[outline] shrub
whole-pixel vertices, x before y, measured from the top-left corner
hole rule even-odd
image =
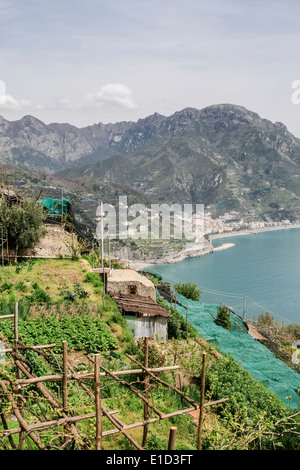
[[[300,325],[295,323],[292,323],[284,327],[284,330],[288,333],[290,334],[297,339],[300,339]]]
[[[24,292],[28,291],[28,289],[26,285],[25,285],[23,281],[20,281],[15,284],[15,289],[20,292]]]
[[[14,284],[10,282],[5,281],[1,286],[0,288],[0,292],[2,293],[6,291],[10,292],[14,286]]]
[[[178,291],[178,294],[182,295],[188,299],[195,300],[193,301],[198,301],[200,300],[201,292],[202,291],[197,288],[197,285],[189,282],[185,283],[179,283],[174,285],[174,288],[177,293]]]
[[[81,298],[81,299],[89,297],[91,295],[79,284],[81,283],[73,283],[74,291],[68,288],[69,287],[65,284],[60,288],[61,294],[64,300],[74,302],[77,298]]]
[[[74,288],[75,292],[79,299],[80,298],[86,298],[90,296],[90,294],[86,291],[85,290],[80,284],[81,283],[74,283]]]
[[[95,287],[99,287],[103,286],[103,282],[102,282],[100,277],[97,273],[91,272],[87,272],[84,278],[84,282],[89,283],[90,283]]]
[[[31,295],[27,297],[27,301],[37,304],[45,303],[45,304],[49,305],[53,302],[50,296],[47,292],[45,292],[36,282],[32,284],[33,291],[32,295]]]
[[[260,314],[257,318],[257,322],[265,326],[275,326],[275,321],[274,319],[269,312],[267,312]]]
[[[167,311],[172,315],[168,319],[168,339],[186,339],[188,335],[192,337],[197,337],[198,335],[196,328],[190,324],[186,325],[186,320],[183,316],[178,310],[171,306],[161,297],[157,297],[157,302]]]
[[[231,324],[230,311],[223,305],[221,305],[218,307],[217,314],[216,324],[223,327],[224,329],[231,330]]]

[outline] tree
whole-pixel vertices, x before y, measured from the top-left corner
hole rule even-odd
[[[230,312],[226,307],[225,305],[221,305],[218,307],[217,314],[216,324],[230,331],[231,329],[231,323]]]
[[[44,233],[43,222],[45,219],[45,214],[42,206],[40,205],[34,200],[30,198],[24,198],[22,202],[13,204],[9,207],[6,200],[2,199],[0,202],[0,224],[4,230],[7,229],[8,237],[8,245],[15,250],[15,256],[17,256],[19,249],[24,249],[29,248],[37,244]]]
[[[201,294],[201,290],[197,289],[197,285],[187,282],[189,283],[179,283],[174,285],[174,287],[175,291],[187,298],[195,301],[199,301],[200,299]]]
[[[275,325],[275,321],[274,319],[269,312],[264,312],[266,313],[261,313],[257,318],[257,322],[263,324],[261,325],[270,326],[274,327]]]

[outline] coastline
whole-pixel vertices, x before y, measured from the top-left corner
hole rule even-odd
[[[279,226],[265,227],[260,227],[253,229],[248,229],[236,231],[220,233],[216,234],[209,235],[210,240],[223,238],[232,237],[238,236],[255,234],[263,232],[271,231],[284,230],[289,229],[300,228],[300,223],[296,223],[298,224],[292,224]]]
[[[191,257],[199,257],[213,252],[231,248],[236,245],[233,243],[225,243],[217,247],[213,247],[212,240],[247,235],[253,235],[264,232],[300,228],[300,223],[286,225],[267,227],[260,227],[253,229],[248,229],[231,232],[227,232],[209,235],[208,243],[209,245],[205,248],[200,248],[196,246],[186,249],[179,253],[175,254],[159,259],[150,259],[146,261],[129,260],[129,267],[137,271],[140,271],[147,268],[153,268],[157,265],[172,264],[179,262]]]

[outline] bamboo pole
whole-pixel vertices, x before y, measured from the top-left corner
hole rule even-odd
[[[65,424],[74,423],[78,421],[95,418],[97,413],[93,412],[88,414],[82,415],[72,416],[64,418],[59,418],[55,420],[47,421],[33,424],[28,426],[29,431],[41,431],[55,427],[60,426],[64,426]],[[1,430],[0,433],[4,438],[9,437],[14,434],[20,433],[21,429],[20,427],[16,428]],[[119,412],[119,410],[112,410],[108,412],[112,415],[112,414]]]
[[[15,353],[18,358],[19,353],[18,350],[19,337],[18,330],[18,302],[15,302],[14,307],[14,331],[15,349]],[[22,389],[20,389],[20,394],[18,398],[18,403],[20,416],[23,418],[24,412],[24,404],[22,398]],[[24,434],[24,430],[22,429],[19,435],[19,441],[18,450],[23,450]],[[17,368],[17,378],[21,380],[21,372],[19,368]]]
[[[28,425],[29,431],[38,431],[48,429],[52,427],[61,426],[67,423],[71,423],[76,422],[82,420],[91,419],[96,417],[96,413],[94,412],[88,414],[68,417],[50,421],[38,423],[32,425]],[[183,410],[178,410],[165,415],[165,420],[172,417],[186,414],[190,412],[194,411],[194,407]],[[22,428],[14,428],[12,429],[8,429],[0,432],[4,436],[2,437],[7,437],[13,434],[19,433]],[[127,425],[122,426],[126,426],[126,430],[128,430],[143,426],[144,426],[144,421],[142,421]],[[114,428],[114,429],[103,431],[102,436],[106,436],[116,434],[122,431],[118,428]],[[228,398],[224,398],[216,401],[204,404],[204,407],[207,407],[223,403],[229,400]],[[148,420],[148,423],[151,424],[159,421],[162,419],[159,417],[155,417]],[[118,410],[114,410],[108,411],[107,412],[111,415],[118,412]]]
[[[0,321],[1,319],[14,318],[15,316],[15,314],[8,314],[6,315],[0,315]]]
[[[2,270],[4,270],[4,262],[3,247],[4,242],[3,235],[3,226],[1,226],[1,254],[2,266]]]
[[[36,385],[38,389],[44,396],[49,402],[49,403],[53,408],[61,410],[62,417],[66,418],[67,417],[66,413],[62,410],[62,405],[47,388],[43,383],[37,383]],[[89,446],[83,442],[80,435],[77,430],[76,426],[72,423],[71,430],[72,432],[77,441],[83,445],[83,446],[86,450],[90,450]],[[27,377],[31,379],[34,378],[34,377],[19,360],[16,360],[15,363]]]
[[[162,418],[165,416],[164,413],[163,413],[159,410],[151,403],[134,387],[130,384],[123,380],[115,376],[102,366],[101,367],[106,373],[112,377],[118,382],[122,384],[127,388],[129,389],[134,393],[145,403],[147,403],[150,408],[152,408],[152,410]]]
[[[108,411],[101,403],[101,406],[103,413],[114,425],[115,429],[102,432],[102,436],[106,436],[120,432],[138,449],[144,449],[125,431],[131,429],[145,425],[145,421],[129,425],[125,425],[122,421],[112,416],[113,413],[118,411]],[[82,419],[87,419],[96,417],[96,412],[88,415],[77,416],[73,417],[63,416],[62,418],[50,422],[38,423],[31,426],[27,425],[27,432],[30,433],[35,430],[40,430],[47,429],[51,427],[59,426],[65,423],[73,423]],[[184,414],[195,409],[195,407],[184,410],[180,410],[161,416],[147,420],[147,424],[153,423],[162,419]],[[5,430],[0,433],[3,437],[8,437],[12,434],[21,431],[22,425],[21,428],[17,428],[13,430]],[[202,402],[203,408],[209,406],[227,401],[228,397],[227,398],[204,404],[204,399]],[[21,363],[20,361],[16,361],[18,367],[20,367],[27,376],[32,376],[28,371]],[[52,394],[48,391],[51,405],[60,404],[56,399],[52,397]],[[46,387],[39,385],[39,390],[47,391]],[[80,378],[73,373],[71,377],[80,381]],[[92,393],[84,384],[80,383],[91,395]],[[143,372],[153,370],[142,367]],[[75,429],[75,438],[81,438],[76,432],[76,427]],[[113,376],[112,372],[108,374],[104,373],[103,375],[108,375]],[[121,371],[127,373],[131,373],[131,371]],[[167,368],[158,368],[156,369],[163,370]],[[172,370],[174,368],[172,367],[166,369]],[[69,366],[71,372],[73,367]],[[154,376],[154,379],[161,380]],[[133,370],[137,373],[137,368]],[[47,397],[47,393],[43,393]],[[122,383],[122,380],[117,380]],[[99,371],[99,378],[101,374]]]
[[[125,430],[125,425],[117,418],[113,416],[112,415],[113,412],[108,410],[102,403],[101,406],[103,413],[116,428],[114,431],[116,432],[120,432],[139,450],[143,450],[143,449]],[[91,391],[80,381],[79,382],[81,387],[90,395],[91,395]],[[99,372],[99,378],[101,374]],[[101,434],[104,435],[104,433]]]
[[[19,346],[18,350],[32,350],[47,349],[52,348],[56,346],[55,342],[54,344],[43,345],[31,346]],[[7,349],[0,350],[0,352],[11,353],[9,352],[14,352],[14,348],[5,348]],[[4,317],[14,317],[14,315],[6,315],[8,316],[3,316]],[[2,316],[1,317],[0,315],[0,319],[2,319]]]
[[[162,419],[167,419],[172,417],[186,414],[195,410],[194,406],[191,408],[186,409],[182,410],[178,410],[167,414]],[[223,403],[229,400],[229,398],[225,398],[218,400],[204,404],[204,407],[207,407]],[[137,422],[132,424],[126,425],[126,429],[128,430],[143,426],[144,426],[144,421],[140,421],[142,422]],[[111,430],[103,431],[103,436],[106,436],[114,434],[120,432],[116,429]],[[162,418],[158,417],[155,417],[148,420],[148,423],[151,424],[161,420]]]
[[[17,353],[18,351],[18,302],[15,302],[14,319],[14,331],[15,349]]]
[[[101,398],[100,375],[100,358],[99,354],[96,354],[95,357],[94,372],[95,376],[94,381],[95,394],[96,416],[96,450],[101,450],[102,446],[102,427]]]
[[[177,427],[174,426],[170,428],[169,440],[168,445],[168,450],[175,450],[176,439]]]
[[[199,420],[198,427],[197,446],[197,450],[202,450],[202,430],[204,414],[204,404],[205,384],[206,360],[207,352],[203,352],[203,359],[201,376],[201,380],[200,401],[200,405]]]
[[[146,370],[146,371],[150,376],[151,377],[160,383],[175,391],[177,393],[196,408],[196,410],[199,406],[198,404],[188,397],[183,394],[185,393],[182,392],[177,388],[166,382],[154,375],[150,369],[146,369],[145,369],[141,363],[140,363],[130,355],[126,354],[126,356],[134,362],[142,367],[144,371]]]
[[[45,447],[42,443],[39,438],[35,433],[31,431],[29,427],[23,418],[23,417],[17,405],[16,405],[12,396],[9,392],[5,384],[1,379],[0,381],[0,385],[2,389],[7,397],[12,407],[12,409],[14,413],[20,424],[21,428],[20,432],[26,431],[26,432],[37,446],[40,450],[46,449],[45,448]],[[20,445],[19,443],[19,447],[20,449]]]
[[[143,448],[145,446],[147,441],[148,427],[147,421],[149,418],[149,408],[147,403],[144,403],[144,417],[145,425],[143,431],[143,437],[142,444]],[[147,369],[148,367],[148,360],[149,342],[149,338],[145,336],[144,341],[144,368]],[[146,371],[145,376],[145,381],[144,383],[145,397],[148,401],[149,399],[149,388],[150,384],[149,375]]]
[[[63,366],[62,385],[63,407],[64,410],[66,413],[67,409],[68,400],[67,393],[67,378],[68,380],[67,373],[67,342],[65,341],[62,342],[63,346]]]
[[[1,421],[4,429],[4,433],[6,431],[8,431],[8,427],[4,412],[2,408],[2,404],[3,400],[1,398],[0,405],[0,411]],[[11,435],[8,435],[8,438],[11,446],[14,450],[17,448],[15,443]],[[21,428],[19,428],[18,432],[22,431],[21,430]],[[3,431],[2,432],[3,434]]]
[[[62,343],[63,347],[63,368],[62,389],[62,393],[63,409],[66,414],[67,412],[68,404],[68,400],[67,379],[68,381],[67,372],[67,341],[63,341]],[[65,426],[64,429],[64,442],[66,443],[68,440],[68,430]]]
[[[51,375],[17,380],[20,385],[30,385],[42,382],[61,381],[63,376],[60,374],[54,374],[56,375]],[[140,368],[140,369],[125,370],[117,371],[113,372],[113,371],[108,374],[105,372],[100,372],[100,377],[110,375],[116,376],[120,375],[137,374],[144,372],[144,370]],[[87,373],[78,375],[72,374],[67,374],[68,379],[82,380],[85,379],[93,379],[95,373]],[[147,370],[149,372],[161,372],[166,371],[175,370],[179,369],[179,366],[169,366],[165,367],[152,368]],[[13,351],[12,349],[7,352]]]

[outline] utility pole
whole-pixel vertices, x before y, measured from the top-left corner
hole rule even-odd
[[[109,271],[111,268],[111,263],[110,248],[110,239],[108,236],[108,246],[109,260]]]
[[[245,306],[246,298],[244,295],[243,300],[243,320],[245,320],[245,310],[246,312]]]
[[[103,219],[103,204],[101,201],[101,266],[103,270],[103,297],[102,295],[103,307],[105,303],[105,277],[104,258],[104,251],[103,253],[104,247],[104,238]]]

